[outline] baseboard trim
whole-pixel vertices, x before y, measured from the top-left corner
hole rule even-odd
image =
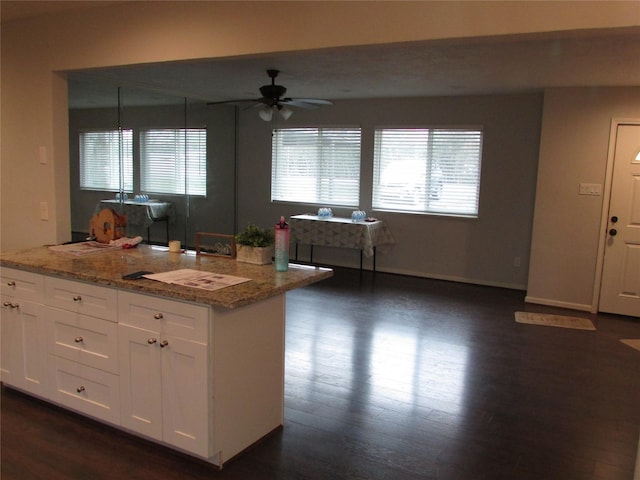
[[[638,451],[636,459],[635,469],[634,480],[640,480],[640,439],[639,437],[638,444]]]
[[[576,310],[591,312],[591,305],[560,301],[556,300],[536,297],[526,295],[525,298],[525,303],[530,303],[543,305]]]
[[[456,282],[483,286],[487,286],[515,290],[526,291],[526,284],[503,282],[498,282],[448,275],[433,274],[428,272],[423,272],[404,269],[385,268],[377,266],[376,272],[395,274],[421,278]],[[312,265],[321,265],[329,267],[356,268],[360,268],[351,263],[337,261],[328,262],[316,260]],[[308,258],[296,260],[291,256],[291,262],[308,263]],[[372,272],[372,266],[365,264],[362,270]]]
[[[499,282],[489,281],[464,277],[434,274],[401,269],[385,269],[378,268],[377,271],[381,272],[404,275],[415,277],[464,283],[476,285],[510,289],[517,290],[526,291],[526,285],[517,283]]]

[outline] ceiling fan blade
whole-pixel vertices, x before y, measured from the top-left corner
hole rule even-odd
[[[289,100],[308,103],[322,105],[330,105],[334,104],[331,101],[323,99],[298,98],[291,98],[287,100]]]
[[[291,106],[308,109],[314,109],[324,105],[332,105],[332,102],[327,100],[315,99],[289,98],[281,99],[281,103],[286,105]]]
[[[230,100],[211,102],[207,102],[207,105],[218,105],[223,104],[238,103],[255,102],[259,102],[263,99],[259,98],[261,99],[240,99]]]

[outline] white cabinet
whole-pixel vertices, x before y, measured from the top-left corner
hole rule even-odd
[[[49,353],[53,355],[116,374],[118,373],[117,323],[60,309],[47,307],[47,333]]]
[[[45,279],[46,301],[47,305],[77,313],[83,314],[115,322],[117,322],[117,290],[110,288],[74,281],[50,277],[46,276]]]
[[[45,277],[46,323],[47,350],[50,355],[48,365],[50,399],[75,410],[111,423],[120,424],[117,333],[117,294],[115,290],[88,284],[50,277]]]
[[[3,382],[62,406],[195,456],[219,466],[283,424],[285,295],[281,294],[236,308],[220,308],[157,296],[7,268],[0,270],[2,299],[0,314],[0,374]]]
[[[5,383],[42,397],[47,397],[46,366],[47,362],[46,347],[46,333],[42,302],[43,296],[43,276],[28,272],[3,268],[0,275],[1,289],[0,344],[0,370],[1,380]]]
[[[208,352],[208,332],[209,308],[202,306],[125,292],[119,292],[119,351],[120,361],[121,425],[144,435],[206,458],[210,456],[210,434]]]
[[[119,424],[119,389],[118,376],[102,370],[93,368],[78,362],[73,362],[57,356],[50,356],[50,382],[53,387],[51,394],[51,400],[77,411],[114,424]]]

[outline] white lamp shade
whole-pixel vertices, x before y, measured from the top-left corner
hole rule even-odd
[[[266,106],[262,108],[261,108],[258,113],[261,119],[265,121],[271,121],[273,116],[273,112],[272,108]]]
[[[281,107],[283,108],[279,109],[279,113],[282,117],[284,120],[288,120],[293,113],[294,112],[290,109],[286,107]]]

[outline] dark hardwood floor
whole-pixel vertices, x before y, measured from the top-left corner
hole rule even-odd
[[[369,272],[337,269],[334,278],[288,294],[285,426],[218,471],[203,463],[2,387],[1,396],[1,480],[46,479],[156,479],[394,479],[486,479],[633,480],[640,427],[640,352],[619,342],[625,338],[640,338],[640,320],[612,315],[594,315],[525,304],[523,292],[377,273],[374,280]],[[596,332],[517,324],[513,319],[516,310],[562,313],[591,318],[598,328]]]

